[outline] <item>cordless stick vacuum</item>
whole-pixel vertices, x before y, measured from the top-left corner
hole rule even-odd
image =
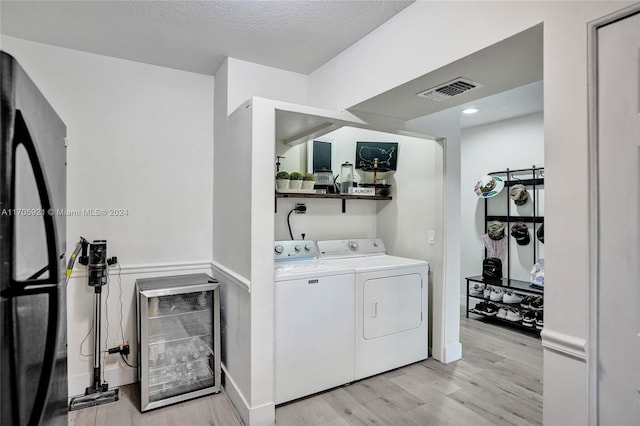
[[[80,243],[83,255],[79,258],[80,265],[87,265],[88,285],[94,288],[94,315],[93,376],[92,385],[86,388],[84,395],[73,397],[69,403],[69,411],[75,410],[116,401],[119,399],[119,388],[109,389],[108,383],[102,381],[101,346],[101,301],[102,287],[107,285],[108,265],[116,263],[116,257],[107,259],[107,244],[105,240],[96,240],[90,244],[82,237]],[[70,260],[71,270],[73,266],[72,263],[77,255],[78,247]],[[89,246],[89,254],[87,257],[87,246]],[[69,267],[66,274],[70,274]]]

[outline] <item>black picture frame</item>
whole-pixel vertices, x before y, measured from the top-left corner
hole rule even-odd
[[[374,159],[378,157],[378,170],[397,170],[398,146],[400,145],[396,142],[375,142],[357,141],[356,144],[355,165],[356,169],[368,170],[372,170],[374,165]]]

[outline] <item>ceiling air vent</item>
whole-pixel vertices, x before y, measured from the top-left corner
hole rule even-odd
[[[415,95],[434,101],[442,101],[477,88],[483,87],[485,85],[466,78],[458,77],[456,79],[418,93]]]

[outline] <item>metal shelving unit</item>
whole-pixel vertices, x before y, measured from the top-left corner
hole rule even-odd
[[[488,215],[490,199],[485,198],[485,232],[487,232],[488,222],[496,220],[504,223],[508,230],[510,222],[523,222],[529,224],[543,224],[544,216],[537,214],[537,190],[544,185],[544,168],[534,166],[528,169],[506,170],[488,173],[491,175],[497,175],[503,178],[506,192],[514,185],[521,184],[531,189],[532,215],[528,216],[512,215],[510,197],[506,196],[506,214],[500,215]],[[477,299],[488,300],[481,297],[469,295],[470,283],[475,282],[482,283],[486,286],[498,287],[513,291],[521,294],[543,296],[544,290],[530,287],[528,282],[511,278],[511,238],[507,233],[506,264],[506,276],[500,280],[484,280],[481,275],[477,276],[466,277],[467,287],[466,295],[467,309],[466,315],[468,319],[470,313],[481,315],[485,318],[520,329],[539,333],[539,330],[528,328],[518,323],[494,317],[487,316],[469,307],[470,299]],[[533,246],[533,265],[537,260],[537,253],[535,239],[535,226],[531,238]],[[522,179],[513,177],[514,174],[530,174],[532,178]],[[512,306],[498,302],[490,302],[499,305]],[[485,258],[487,253],[485,248]]]

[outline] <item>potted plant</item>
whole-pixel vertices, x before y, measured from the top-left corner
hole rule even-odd
[[[276,175],[276,185],[278,190],[285,190],[289,189],[290,185],[290,176],[288,172],[284,171],[279,171]]]
[[[290,189],[300,189],[302,184],[302,174],[298,172],[292,172],[289,177],[290,179]]]
[[[302,177],[303,180],[302,185],[302,189],[305,190],[314,189],[315,181],[315,176],[311,173],[304,173]]]

